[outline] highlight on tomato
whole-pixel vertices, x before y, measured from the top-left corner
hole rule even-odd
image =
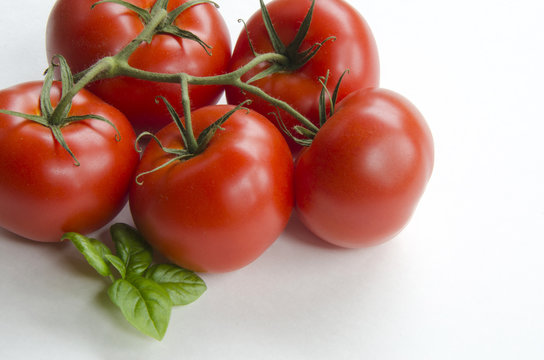
[[[192,2],[188,0],[151,1],[147,0],[130,0],[126,3],[132,7],[110,0],[103,1],[91,0],[57,0],[49,17],[46,33],[46,44],[48,58],[58,55],[63,55],[74,73],[82,72],[102,58],[117,54],[144,29],[146,16],[157,7],[164,6],[171,13],[182,6]],[[230,34],[223,18],[215,6],[208,1],[202,1],[183,10],[179,15],[148,43],[144,43],[128,58],[128,63],[136,69],[160,73],[177,73],[184,72],[196,76],[208,76],[221,74],[226,71],[231,53]],[[114,78],[99,80],[88,85],[88,89],[123,112],[132,123],[137,133],[144,131],[156,131],[172,121],[164,106],[155,103],[155,96],[165,96],[179,113],[183,112],[179,84],[146,81],[124,76],[119,76]],[[216,103],[224,91],[222,86],[190,86],[191,105],[193,109]]]
[[[375,88],[356,91],[337,104],[332,114],[321,127],[307,148],[300,153],[295,165],[295,183],[296,213],[309,230],[323,240],[342,247],[355,248],[379,244],[391,239],[403,229],[413,214],[431,176],[434,160],[434,151],[432,135],[421,113],[404,97],[390,90]]]
[[[24,83],[0,91],[0,175],[0,227],[28,239],[44,242],[60,241],[63,233],[71,231],[87,234],[102,228],[116,216],[126,203],[128,190],[139,158],[134,148],[135,135],[132,126],[121,112],[86,90],[79,91],[68,108],[55,113],[61,94],[67,89],[59,82],[49,83],[46,79],[46,85],[41,81]]]
[[[178,119],[158,132],[145,148],[137,172],[137,182],[130,187],[129,202],[135,225],[150,244],[174,263],[184,268],[200,272],[226,272],[242,268],[257,259],[280,235],[288,222],[293,206],[293,163],[291,153],[282,135],[265,117],[254,111],[229,105],[215,105],[196,110],[190,115],[196,141],[188,141],[191,136],[187,122]]]
[[[285,55],[285,63],[264,63],[247,73],[242,79],[258,87],[273,97],[285,101],[301,114],[317,124],[319,113],[318,99],[322,88],[317,78],[329,73],[330,84],[336,84],[347,69],[350,75],[345,77],[338,95],[338,101],[359,88],[375,87],[379,86],[379,59],[375,40],[368,24],[361,14],[346,1],[340,0],[273,0],[266,4],[261,0],[261,9],[252,16],[239,36],[235,45],[230,65],[231,70],[238,69],[255,57],[255,54],[274,52]],[[247,106],[266,116],[276,125],[276,115],[268,115],[277,112],[276,108],[261,98],[234,87],[226,87],[227,103],[237,104],[249,98],[253,102]],[[279,113],[288,130],[298,124],[297,119],[281,109]],[[300,146],[286,136],[288,142],[294,153],[300,150]]]

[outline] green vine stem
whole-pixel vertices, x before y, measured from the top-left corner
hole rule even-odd
[[[198,150],[198,144],[193,131],[192,132],[191,108],[189,95],[188,88],[188,75],[184,74],[180,74],[181,79],[181,83],[182,101],[184,114],[185,124],[186,129],[190,129],[189,130],[186,135],[187,147],[189,152],[194,153]]]
[[[164,9],[160,9],[156,11],[137,38],[131,42],[126,46],[116,55],[114,57],[116,61],[128,63],[128,60],[134,51],[140,46],[142,42],[148,42],[157,32],[157,30],[162,23],[168,16],[168,11]]]
[[[237,87],[243,91],[260,97],[275,107],[285,111],[297,119],[301,125],[312,131],[316,132],[320,129],[303,115],[284,101],[274,98],[258,87],[242,80],[243,76],[256,66],[265,63],[275,66],[289,63],[289,59],[285,54],[275,53],[257,54],[254,59],[240,68],[229,73],[213,76],[198,77],[183,73],[176,73],[172,74],[151,72],[132,67],[127,60],[142,43],[151,41],[154,35],[160,33],[165,21],[171,20],[168,11],[164,8],[154,7],[140,34],[115,55],[103,58],[87,69],[74,76],[74,85],[61,99],[52,116],[55,121],[61,121],[60,117],[70,105],[73,97],[90,83],[97,80],[112,78],[119,76],[126,76],[148,81],[181,84],[184,113],[188,134],[188,146],[196,147],[197,143],[192,132],[190,113],[190,101],[188,93],[188,85],[210,85],[233,86]],[[94,5],[111,1],[105,0]]]
[[[150,72],[134,68],[127,63],[119,63],[110,77],[121,76],[127,76],[147,81],[170,83],[180,83],[184,78],[190,85],[211,85],[234,86],[246,92],[260,97],[275,107],[284,110],[294,117],[304,126],[317,132],[320,129],[308,119],[287,103],[271,96],[267,93],[258,87],[249,83],[242,81],[242,76],[261,63],[280,63],[286,60],[285,55],[274,53],[266,53],[257,56],[251,61],[238,69],[228,73],[214,76],[200,77],[189,75],[185,73],[177,73],[171,74]]]

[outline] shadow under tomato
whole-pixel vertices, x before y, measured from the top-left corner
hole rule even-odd
[[[315,235],[309,230],[306,227],[300,220],[294,211],[284,231],[284,238],[289,241],[294,241],[310,246],[318,248],[326,249],[332,251],[345,251],[350,249],[343,248],[329,243],[321,239]]]
[[[65,249],[67,246],[66,242],[43,242],[31,240],[23,237],[3,228],[0,228],[0,241],[9,244],[6,246],[15,246],[20,247],[26,249],[36,249],[40,248],[47,249],[43,251],[49,251],[57,253],[61,249]]]

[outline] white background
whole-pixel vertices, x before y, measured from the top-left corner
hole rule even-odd
[[[427,119],[435,137],[436,161],[434,175],[411,223],[395,240],[368,250],[344,250],[324,245],[293,219],[283,235],[260,259],[240,271],[219,275],[203,275],[209,289],[197,303],[174,310],[168,332],[161,343],[141,335],[127,324],[104,292],[107,282],[94,273],[70,244],[42,244],[26,241],[0,229],[0,359],[431,359],[544,359],[544,171],[543,152],[544,1],[463,0],[453,1],[411,0],[351,1],[372,27],[379,48],[382,68],[382,86],[400,92],[415,103]],[[40,78],[46,65],[44,31],[53,0],[13,1],[0,12],[0,88]],[[247,19],[258,7],[258,0],[223,0],[221,10],[235,39],[241,29],[238,18]],[[127,210],[117,220],[131,221]]]

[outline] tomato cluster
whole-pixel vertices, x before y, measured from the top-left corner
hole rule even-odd
[[[72,72],[61,66],[56,75],[62,82],[33,82],[0,91],[0,153],[0,227],[35,241],[58,241],[65,232],[91,233],[107,225],[128,200],[135,225],[149,243],[173,262],[188,269],[205,272],[223,272],[242,268],[260,256],[282,233],[294,209],[297,216],[317,236],[330,243],[349,248],[378,244],[395,236],[408,222],[430,178],[434,162],[432,134],[420,112],[403,96],[379,87],[379,63],[376,43],[368,25],[356,9],[343,0],[273,0],[249,19],[232,51],[227,27],[219,12],[210,1],[164,0],[99,1],[95,0],[57,0],[47,25],[47,52],[51,60],[60,54]],[[144,30],[162,8],[177,16],[162,21],[153,37],[141,42],[119,67],[133,70],[110,76],[117,68],[99,72],[75,97],[64,115],[78,120],[59,124],[57,107],[73,72],[76,82],[89,76],[94,64],[120,53]],[[247,70],[237,81],[222,80],[221,74],[233,74],[261,54],[280,53],[283,61],[263,62]],[[152,74],[188,74],[181,79],[202,79],[188,84],[147,79]],[[137,141],[135,134],[142,133],[150,138],[148,142]],[[228,104],[216,105],[224,89]],[[41,119],[21,116],[17,113],[38,114]],[[143,147],[141,158],[135,149]]]

